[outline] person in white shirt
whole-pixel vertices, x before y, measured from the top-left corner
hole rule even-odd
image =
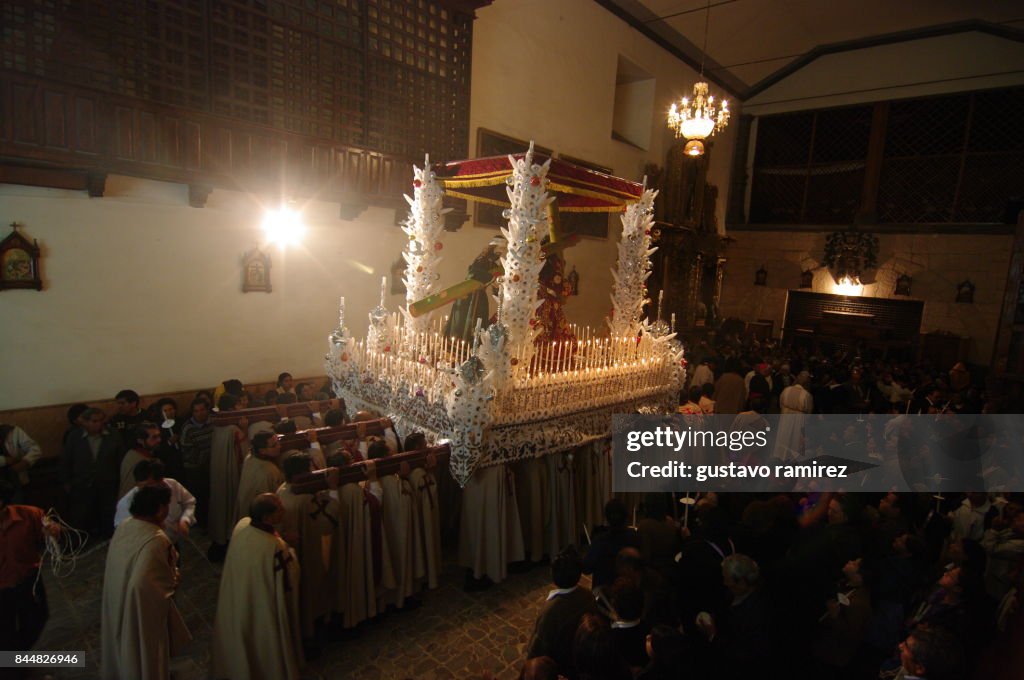
[[[159,459],[139,461],[133,469],[136,486],[127,492],[118,502],[114,520],[115,528],[130,517],[130,507],[133,499],[140,488],[149,485],[164,485],[171,490],[171,499],[168,515],[162,527],[173,545],[177,545],[181,539],[187,537],[191,528],[195,523],[195,511],[196,501],[194,496],[176,480],[164,477],[164,465]]]
[[[10,481],[17,487],[23,487],[27,485],[29,480],[27,471],[41,456],[41,450],[37,443],[18,426],[5,424],[0,424],[0,479],[6,472],[10,477]],[[15,492],[16,496],[20,496],[20,490]]]
[[[694,371],[690,386],[697,386],[701,387],[706,384],[712,384],[715,382],[714,367],[714,361],[710,358],[704,358]]]

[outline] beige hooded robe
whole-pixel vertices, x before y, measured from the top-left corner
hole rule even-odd
[[[104,574],[101,615],[101,677],[105,680],[163,680],[170,677],[170,658],[175,649],[188,641],[190,636],[172,598],[176,587],[174,560],[171,543],[160,527],[149,521],[132,517],[120,524],[110,542]]]
[[[248,516],[249,512],[249,506],[256,497],[264,493],[276,493],[285,480],[283,473],[276,462],[248,454],[244,461],[237,490],[235,516],[241,518]]]
[[[546,463],[549,493],[547,525],[547,554],[553,557],[557,555],[566,547],[576,544],[581,527],[577,522],[574,492],[574,477],[575,455],[570,451],[546,455],[542,463]]]
[[[434,474],[422,468],[416,468],[411,473],[409,478],[419,506],[420,536],[422,543],[422,555],[424,563],[424,573],[429,589],[437,588],[441,569],[441,525],[438,486]]]
[[[287,540],[295,539],[294,549],[297,554],[301,571],[300,598],[299,603],[303,637],[310,638],[314,636],[315,622],[318,618],[329,615],[334,608],[336,597],[336,583],[330,568],[335,548],[334,543],[340,521],[338,501],[325,492],[313,494],[295,494],[286,482],[276,491],[285,509],[285,517],[280,528],[282,536]]]
[[[540,562],[546,552],[546,525],[549,512],[550,497],[547,492],[548,484],[548,470],[542,459],[530,458],[514,463],[517,502],[520,514],[524,546],[532,562]]]
[[[219,680],[298,680],[303,663],[298,601],[300,582],[300,569],[294,553],[280,537],[251,525],[250,517],[239,521],[232,535],[221,579],[211,650],[212,670],[211,677]]]
[[[611,497],[611,474],[610,441],[600,440],[578,448],[575,452],[575,474],[577,506],[577,522],[581,530],[584,524],[592,536],[595,527],[604,524],[604,505]]]
[[[210,539],[214,542],[223,545],[227,544],[238,518],[236,514],[237,494],[241,468],[241,453],[244,449],[244,441],[242,431],[235,425],[214,425],[211,437],[210,470],[210,498],[208,516],[208,526]]]
[[[338,578],[337,609],[343,613],[343,627],[352,628],[362,621],[377,616],[379,606],[396,586],[387,542],[382,526],[377,533],[379,543],[375,542],[370,502],[359,484],[351,483],[342,486],[339,492],[341,515],[335,562],[335,570]],[[379,564],[374,565],[375,543]],[[375,569],[379,566],[379,574],[375,575]]]
[[[507,577],[507,563],[524,560],[523,539],[512,474],[505,465],[495,465],[476,469],[463,490],[462,516],[459,547],[460,565],[472,570],[475,578],[481,578],[486,575],[496,583]]]
[[[419,509],[414,499],[411,483],[395,474],[391,474],[380,479],[383,489],[383,509],[384,530],[392,563],[396,586],[393,602],[394,606],[399,609],[403,607],[405,598],[412,596],[420,590],[420,584],[424,575],[424,567],[420,549],[422,545],[419,522]]]

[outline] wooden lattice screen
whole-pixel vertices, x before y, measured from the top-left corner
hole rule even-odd
[[[858,218],[885,224],[973,224],[1002,223],[1008,201],[1024,194],[1024,88],[1011,88],[766,116],[758,118],[749,218],[749,224],[848,224]],[[879,137],[884,150],[874,158],[869,151],[872,137]]]
[[[29,128],[41,121],[18,118],[19,99],[59,97],[62,103],[85,97],[88,107],[114,106],[110,115],[136,118],[132,131],[116,130],[107,141],[117,149],[89,149],[122,157],[126,138],[138,146],[140,117],[159,115],[158,129],[169,114],[193,122],[205,145],[223,148],[226,154],[197,164],[237,171],[229,157],[241,142],[225,140],[224,122],[241,124],[247,135],[276,131],[284,135],[267,144],[329,146],[335,159],[323,160],[321,150],[311,154],[305,170],[319,172],[318,164],[379,164],[373,157],[351,160],[353,152],[421,162],[424,152],[441,161],[468,156],[468,123],[473,7],[488,3],[438,0],[6,0],[0,3],[0,86],[9,86],[13,111],[4,111]],[[74,111],[60,110],[68,128],[82,127]],[[34,129],[14,132],[13,141],[34,139]],[[155,147],[156,163],[173,152]],[[159,147],[167,133],[157,132],[154,144]]]

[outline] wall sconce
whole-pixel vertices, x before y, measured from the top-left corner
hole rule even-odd
[[[761,286],[766,286],[767,277],[768,271],[764,268],[763,264],[760,269],[755,272],[755,278],[754,285]]]
[[[907,296],[911,296],[911,289],[912,279],[908,274],[904,273],[899,276],[896,281],[894,291],[894,295]]]
[[[813,288],[813,284],[814,274],[813,270],[810,269],[802,271],[800,278],[800,289]]]

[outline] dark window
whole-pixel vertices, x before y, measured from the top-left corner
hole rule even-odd
[[[874,206],[878,224],[973,224],[1002,222],[1008,201],[1024,193],[1024,87],[884,102],[850,107],[764,116],[758,119],[754,166],[751,181],[750,224],[850,224],[864,205]],[[867,151],[873,136],[881,145],[873,159]],[[882,107],[883,116],[871,117],[875,107]],[[872,129],[873,120],[880,121],[877,129]]]

